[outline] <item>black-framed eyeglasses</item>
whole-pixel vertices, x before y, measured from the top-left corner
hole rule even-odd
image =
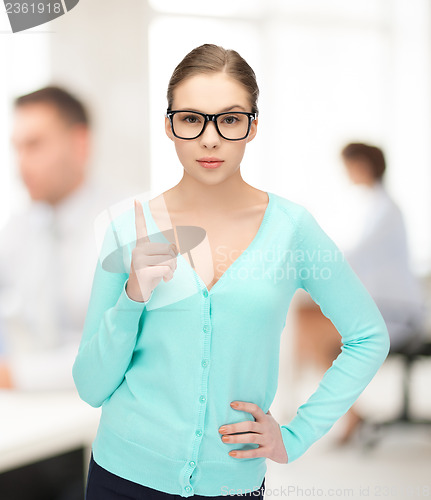
[[[170,110],[168,109],[165,116],[169,118],[174,136],[181,139],[190,140],[198,138],[203,133],[208,122],[213,121],[219,135],[226,140],[236,141],[245,139],[249,134],[252,121],[257,118],[257,113],[234,111],[215,114],[208,114],[190,110]]]

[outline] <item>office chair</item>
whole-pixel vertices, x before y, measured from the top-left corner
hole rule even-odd
[[[368,450],[376,446],[383,435],[384,430],[398,425],[421,426],[431,426],[431,418],[422,418],[416,417],[412,414],[410,406],[411,397],[411,375],[414,364],[417,360],[425,358],[431,358],[431,339],[423,335],[424,331],[413,330],[407,342],[397,349],[390,349],[388,358],[392,358],[397,357],[402,359],[403,366],[402,403],[401,410],[398,415],[387,420],[379,421],[372,421],[365,419],[364,426],[360,429],[362,448]]]

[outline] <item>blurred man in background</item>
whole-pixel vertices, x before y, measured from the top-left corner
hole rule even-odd
[[[14,214],[0,233],[0,389],[25,390],[69,389],[76,391],[72,375],[72,367],[79,345],[90,295],[97,254],[94,227],[95,217],[112,204],[118,195],[94,182],[90,177],[89,165],[91,137],[89,115],[83,104],[65,89],[49,86],[15,99],[12,140],[20,176],[29,194],[29,203]],[[0,474],[0,496],[6,500],[28,500],[32,498],[82,500],[84,488],[83,467],[83,449],[76,449]]]
[[[422,342],[425,334],[425,302],[419,281],[412,271],[407,232],[402,212],[388,192],[383,182],[386,165],[383,151],[376,146],[360,143],[350,143],[344,147],[341,154],[348,177],[353,184],[356,192],[350,191],[349,196],[352,205],[350,225],[354,232],[350,241],[342,244],[345,256],[376,302],[388,327],[392,349],[399,349],[413,342]]]
[[[386,171],[386,162],[383,151],[376,146],[362,143],[349,143],[342,149],[341,156],[349,179],[353,185],[349,193],[349,202],[347,216],[350,217],[349,225],[353,232],[348,242],[339,242],[346,258],[375,301],[387,325],[390,338],[391,351],[414,348],[424,342],[426,334],[425,321],[426,316],[425,297],[418,278],[412,270],[407,231],[403,215],[399,207],[387,191],[384,182],[384,175]],[[347,422],[345,433],[339,443],[348,442],[363,419],[355,404],[346,414]]]
[[[425,321],[426,317],[425,298],[418,279],[412,271],[407,234],[403,216],[400,209],[385,188],[383,181],[386,165],[383,151],[378,147],[362,143],[349,143],[343,149],[341,154],[346,174],[352,184],[341,201],[342,211],[336,217],[341,221],[339,234],[334,239],[347,260],[363,283],[376,303],[387,325],[390,338],[391,351],[420,345],[426,338]],[[332,322],[321,313],[320,307],[306,295],[298,308],[298,356],[311,355],[321,368],[327,370],[341,351],[341,339]],[[351,440],[364,420],[358,410],[358,400],[345,415],[346,426],[338,441],[339,444],[345,444]],[[365,397],[365,390],[360,400]]]
[[[94,218],[115,200],[115,195],[96,185],[89,175],[90,139],[90,122],[87,110],[77,98],[62,88],[50,86],[17,98],[15,102],[12,142],[16,155],[19,173],[31,199],[29,204],[14,215],[0,232],[0,307],[3,351],[0,355],[0,387],[27,390],[61,388],[74,388],[71,370],[78,347],[86,313],[97,256],[94,232]]]

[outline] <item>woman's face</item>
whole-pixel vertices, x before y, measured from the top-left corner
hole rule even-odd
[[[189,140],[179,139],[173,135],[169,119],[165,117],[165,129],[168,136],[174,143],[178,157],[186,173],[200,182],[213,185],[224,181],[238,170],[245,151],[246,144],[255,137],[257,130],[257,120],[252,121],[250,132],[246,139],[235,141],[230,141],[223,138],[217,133],[214,122],[208,122],[202,135],[195,139]],[[217,73],[197,75],[188,78],[175,88],[172,110],[193,110],[211,114],[227,111],[242,111],[251,112],[248,94],[244,87],[231,77],[222,72]],[[214,168],[206,168],[197,161],[204,157],[214,157],[223,161],[220,167]]]

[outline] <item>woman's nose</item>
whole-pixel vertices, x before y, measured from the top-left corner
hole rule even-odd
[[[209,121],[206,125],[205,129],[200,138],[201,140],[201,144],[211,147],[220,143],[221,138],[217,131],[215,122]]]

